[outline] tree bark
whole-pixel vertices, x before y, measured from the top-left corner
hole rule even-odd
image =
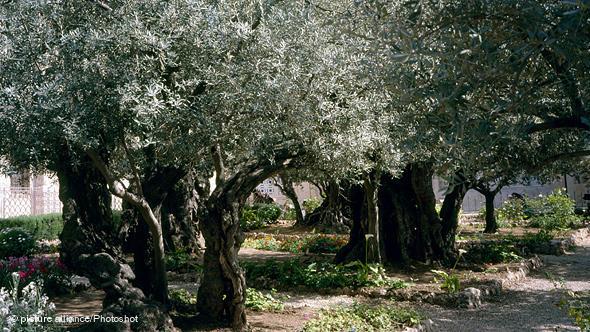
[[[409,164],[399,177],[395,178],[388,174],[382,174],[378,191],[379,242],[381,258],[383,262],[398,264],[405,264],[412,260],[416,260],[428,262],[435,260],[442,260],[451,256],[453,251],[452,242],[446,241],[443,235],[443,223],[436,212],[435,205],[435,198],[432,186],[432,179],[433,171],[431,165],[424,163]],[[365,185],[363,189],[364,202],[362,209],[359,205],[359,192],[351,196],[351,207],[353,224],[349,243],[340,250],[336,257],[335,262],[342,262],[363,259],[365,248],[365,236],[368,232],[368,228],[362,226],[368,217],[367,197],[372,195],[371,188]]]
[[[119,243],[112,235],[115,230],[113,222],[111,203],[111,196],[104,179],[92,166],[89,158],[82,158],[74,164],[68,151],[64,149],[62,158],[58,164],[57,173],[59,184],[59,197],[63,205],[63,214],[64,226],[60,238],[60,256],[65,265],[76,273],[79,266],[76,262],[80,256],[99,252],[105,252],[115,257],[120,257]]]
[[[234,329],[240,331],[246,327],[245,304],[245,296],[246,286],[244,272],[238,264],[237,258],[239,249],[244,240],[244,235],[240,228],[239,213],[242,204],[232,199],[228,199],[224,194],[219,197],[209,198],[206,213],[203,217],[203,234],[205,238],[206,246],[204,258],[204,274],[202,278],[203,282],[198,292],[198,306],[200,315],[204,320],[222,323],[230,323]]]
[[[204,272],[197,296],[197,306],[202,320],[220,323],[230,323],[235,331],[244,331],[247,325],[245,310],[246,286],[244,274],[238,263],[238,251],[244,240],[244,235],[240,227],[239,217],[240,211],[248,196],[260,182],[290,168],[298,154],[287,150],[278,150],[274,157],[274,162],[267,160],[260,161],[256,160],[244,166],[230,177],[226,178],[221,152],[218,146],[212,148],[212,155],[216,171],[216,187],[207,199],[201,220],[203,224],[203,234],[205,238],[206,248],[204,258]]]
[[[173,252],[179,250],[183,250],[187,252],[201,256],[203,251],[204,246],[200,240],[201,236],[199,228],[197,216],[198,206],[198,198],[196,193],[193,188],[194,184],[192,177],[188,176],[178,182],[168,193],[162,205],[162,223],[164,234],[164,241],[166,252]]]
[[[305,216],[304,226],[313,227],[317,230],[326,233],[345,233],[349,231],[349,220],[346,216],[346,203],[343,201],[341,193],[346,190],[345,185],[332,180],[325,189],[325,197],[320,206],[312,212]]]
[[[86,330],[113,330],[130,329],[136,331],[173,330],[172,320],[159,304],[150,302],[140,289],[135,288],[130,282],[136,277],[121,255],[119,239],[116,235],[112,220],[111,197],[105,178],[96,169],[89,158],[83,155],[76,161],[68,149],[63,149],[56,170],[60,185],[60,199],[63,205],[64,228],[60,236],[61,243],[60,256],[66,266],[77,274],[88,278],[93,286],[104,291],[105,297],[101,314],[107,316],[138,316],[138,323],[133,323],[128,327],[123,324],[111,324],[107,327],[95,322],[79,328]]]
[[[495,210],[494,201],[497,191],[489,191],[484,194],[485,200],[485,208],[486,206],[485,215],[485,221],[486,225],[485,226],[484,233],[496,233],[498,229],[498,226],[495,214]]]
[[[300,203],[295,190],[293,186],[293,182],[288,177],[284,175],[279,176],[281,183],[280,188],[287,198],[290,199],[293,204],[293,207],[295,211],[296,217],[296,221],[295,226],[300,226],[304,224],[304,217]]]
[[[370,174],[365,179],[363,183],[365,194],[367,214],[367,223],[365,228],[366,254],[365,262],[381,263],[381,257],[380,248],[381,244],[379,240],[380,236],[379,232],[380,226],[380,220],[378,204],[378,185],[379,187],[378,179],[381,174]]]
[[[334,260],[336,264],[358,260],[363,262],[366,261],[366,242],[365,233],[363,227],[363,222],[366,217],[365,198],[365,194],[363,186],[361,185],[352,184],[347,193],[347,200],[350,204],[351,218],[352,223],[349,241],[337,253]]]
[[[445,196],[439,215],[442,221],[442,234],[446,249],[447,248],[454,248],[455,244],[455,235],[456,235],[459,222],[459,216],[465,195],[469,189],[469,184],[464,175],[462,170],[460,170],[455,173],[455,180],[450,189]]]

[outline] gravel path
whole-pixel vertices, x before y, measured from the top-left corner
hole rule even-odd
[[[567,288],[575,291],[590,290],[590,240],[586,239],[584,243],[580,244],[573,253],[561,256],[542,256],[544,265],[541,269],[515,284],[507,287],[501,296],[491,302],[485,302],[481,308],[472,310],[461,309],[457,310],[425,305],[422,310],[434,322],[433,327],[434,331],[580,331],[562,310],[555,305],[562,299],[563,291],[557,288],[552,280],[561,280]]]

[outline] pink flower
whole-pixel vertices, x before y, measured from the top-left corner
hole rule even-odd
[[[20,279],[23,279],[27,277],[27,273],[23,271],[20,271],[18,272]]]

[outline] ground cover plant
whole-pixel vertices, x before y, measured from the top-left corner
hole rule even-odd
[[[383,267],[378,264],[366,264],[359,262],[355,262],[339,265],[327,262],[305,262],[298,259],[291,259],[282,261],[270,260],[263,262],[246,262],[242,264],[249,281],[261,288],[270,289],[274,288],[283,290],[296,286],[303,286],[312,290],[326,290],[340,288],[353,288],[376,286],[392,288],[403,288],[408,286],[405,282],[387,276]]]
[[[277,298],[276,292],[274,289],[267,293],[266,294],[253,288],[248,288],[246,295],[246,307],[252,310],[257,311],[268,311],[279,312],[284,310],[284,303]]]
[[[261,250],[282,251],[294,253],[336,253],[341,247],[345,245],[348,239],[347,236],[328,234],[315,234],[284,236],[275,236],[271,234],[263,234],[265,235],[248,236],[242,246]]]
[[[331,309],[325,309],[320,312],[317,318],[311,320],[306,323],[303,329],[304,332],[322,332],[359,331],[375,332],[380,331],[384,332],[418,325],[423,318],[419,313],[412,309],[397,307],[390,305],[369,305],[356,303],[349,307],[342,307]]]

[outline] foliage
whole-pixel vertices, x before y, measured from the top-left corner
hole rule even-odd
[[[262,250],[279,251],[283,251],[295,253],[336,253],[343,246],[347,243],[347,237],[343,236],[327,234],[310,234],[302,236],[285,236],[279,237],[268,234],[263,237],[251,238],[246,238],[246,239],[242,246]]]
[[[312,198],[305,199],[302,204],[302,207],[306,215],[310,214],[314,211],[322,204],[322,200],[320,198],[314,197],[310,197]]]
[[[523,199],[511,198],[503,203],[501,207],[497,209],[497,216],[498,222],[502,222],[510,224],[517,223],[525,219],[525,204]]]
[[[184,313],[196,313],[197,309],[196,305],[197,303],[197,296],[191,293],[184,289],[174,289],[169,292],[169,298],[172,306],[176,311]]]
[[[240,220],[242,229],[246,231],[258,229],[262,228],[267,225],[276,223],[280,216],[282,212],[280,208],[275,204],[255,204],[251,206],[249,205],[244,206],[242,210]]]
[[[572,228],[578,226],[581,221],[581,217],[575,214],[575,201],[570,198],[563,190],[559,189],[546,196],[539,196],[541,197],[526,200],[526,208],[525,213],[529,216],[530,222],[529,226],[538,227],[548,231],[555,230]]]
[[[197,258],[183,249],[178,249],[174,252],[166,254],[166,266],[167,270],[177,272],[193,272],[201,270],[201,266],[197,262]]]
[[[567,296],[560,301],[559,306],[566,309],[569,316],[574,319],[575,322],[582,332],[586,332],[590,331],[590,293],[586,292],[575,292],[568,290],[567,292]]]
[[[478,263],[492,263],[511,262],[522,258],[514,240],[504,240],[502,241],[491,241],[483,243],[478,243],[467,250],[465,255],[465,259],[471,262]]]
[[[246,292],[246,307],[252,310],[257,311],[271,311],[275,312],[284,310],[284,304],[280,300],[276,299],[275,289],[269,293],[265,294],[253,288],[248,288]]]
[[[459,249],[459,254],[456,259],[455,263],[449,273],[441,270],[431,270],[435,275],[435,282],[439,282],[436,277],[442,278],[442,282],[440,286],[441,289],[446,289],[449,293],[453,294],[459,292],[461,286],[459,278],[454,272],[457,265],[462,256],[466,251],[462,249]]]
[[[296,212],[294,208],[292,207],[287,207],[283,212],[281,219],[286,220],[291,220],[289,221],[296,220]]]
[[[441,289],[446,289],[447,292],[453,294],[459,292],[461,287],[460,282],[458,275],[440,270],[431,270],[435,275],[435,282],[439,282],[436,277],[441,278],[442,282],[440,286]]]
[[[529,226],[541,228],[548,231],[575,227],[580,224],[581,218],[575,212],[575,201],[569,198],[567,194],[562,189],[558,189],[546,196],[541,195],[532,198],[526,197],[522,199],[512,198],[506,201],[498,210],[498,220],[510,223],[519,222],[525,220],[529,220]]]
[[[536,233],[526,233],[520,241],[524,247],[533,248],[548,244],[553,238],[553,236],[551,232],[543,229]]]
[[[30,216],[20,216],[2,219],[0,219],[0,229],[13,228],[21,228],[29,232],[37,241],[42,240],[57,240],[63,228],[63,219],[61,213],[53,213],[49,214]],[[113,225],[115,229],[118,229],[121,223],[121,211],[113,211]]]
[[[0,258],[4,258],[18,256],[24,256],[32,254],[35,248],[35,241],[31,234],[25,230],[21,228],[8,228],[0,231]]]
[[[9,259],[0,261],[0,287],[8,287],[12,279],[12,274],[16,273],[19,277],[19,284],[22,288],[32,282],[41,283],[44,285],[46,292],[50,295],[58,295],[68,293],[72,290],[71,276],[67,269],[59,258],[47,257],[10,257]]]
[[[369,332],[374,331],[391,331],[400,329],[404,327],[410,327],[419,324],[423,317],[418,313],[412,309],[395,307],[385,305],[371,306],[364,304],[355,303],[350,308],[342,307],[321,310],[318,317],[307,322],[303,328],[304,332],[316,332],[365,331]]]
[[[57,239],[63,228],[63,220],[61,214],[56,213],[52,214],[49,214],[33,216],[22,216],[4,219],[0,219],[0,227],[1,229],[18,227],[26,230],[37,240],[45,239],[46,240],[52,240]]]
[[[253,210],[255,210],[258,217],[263,223],[268,224],[272,224],[276,223],[278,219],[281,215],[282,211],[278,205],[274,204],[259,204],[261,203],[252,205]]]
[[[270,260],[262,263],[254,262],[246,262],[242,263],[248,279],[259,287],[266,288],[274,288],[287,289],[296,286],[304,286],[315,290],[341,288],[347,287],[354,288],[372,286],[381,286],[393,288],[403,288],[407,286],[403,281],[391,279],[387,276],[382,266],[377,264],[371,264],[367,265],[359,262],[354,262],[344,265],[337,265],[325,262],[315,262],[306,264],[298,259],[280,261]]]
[[[42,293],[42,283],[32,282],[22,288],[19,284],[19,279],[18,274],[14,273],[11,276],[11,282],[8,288],[2,287],[0,290],[0,327],[5,331],[58,331],[62,330],[51,323],[41,323],[43,318],[53,316],[55,309],[54,304],[49,302],[48,297]],[[22,321],[19,317],[29,317],[32,319]]]

